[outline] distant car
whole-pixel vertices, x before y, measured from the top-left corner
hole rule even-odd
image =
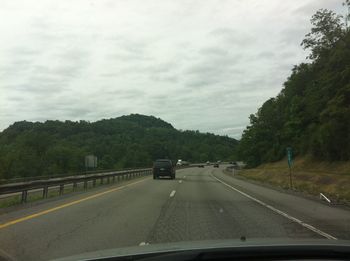
[[[209,165],[210,165],[210,161],[207,161],[206,164]]]
[[[170,179],[175,179],[175,173],[176,175],[175,169],[173,165],[171,160],[167,159],[159,159],[155,161],[153,165],[153,179],[159,179],[157,178],[166,176],[172,178]]]
[[[182,159],[179,159],[176,164],[176,166],[189,166],[189,162],[181,160]]]
[[[199,164],[198,167],[200,168],[204,168],[204,165],[203,164]]]
[[[215,168],[219,168],[219,164],[217,163],[216,163],[212,166]]]

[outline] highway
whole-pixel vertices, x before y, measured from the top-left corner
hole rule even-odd
[[[207,166],[203,168],[190,168],[177,171],[175,180],[154,180],[149,176],[121,182],[116,184],[97,187],[86,192],[79,192],[13,208],[0,212],[0,249],[16,260],[45,260],[105,249],[172,242],[223,239],[240,239],[243,235],[248,242],[252,239],[277,238],[290,239],[350,239],[350,211],[298,196],[285,193],[237,179],[223,172],[224,166],[217,168]]]

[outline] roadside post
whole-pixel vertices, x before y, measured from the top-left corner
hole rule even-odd
[[[293,187],[292,176],[292,171],[291,171],[293,156],[293,152],[291,147],[288,147],[287,150],[287,157],[289,169],[289,173],[290,185],[290,189],[294,188]]]

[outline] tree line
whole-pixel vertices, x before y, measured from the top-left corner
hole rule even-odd
[[[75,173],[85,171],[85,156],[91,154],[96,155],[98,159],[98,169],[117,169],[139,167],[150,167],[156,158],[167,158],[175,161],[180,158],[192,162],[200,162],[222,160],[232,160],[237,143],[236,139],[197,131],[178,131],[170,124],[158,118],[136,114],[134,114],[117,118],[101,120],[96,122],[78,121],[61,121],[31,122],[23,121],[15,123],[0,133],[0,179],[8,179],[18,177],[31,177]]]
[[[250,124],[244,131],[237,150],[237,155],[253,167],[266,162],[278,161],[285,156],[287,147],[292,147],[295,155],[310,155],[318,160],[335,161],[346,161],[350,159],[350,32],[348,24],[349,18],[349,13],[345,16],[339,15],[332,11],[325,9],[321,9],[314,14],[311,19],[312,28],[300,45],[309,52],[309,62],[300,64],[294,67],[291,74],[285,82],[282,90],[276,97],[268,99],[258,110],[256,114],[250,115]],[[350,1],[348,0],[343,4],[349,11],[350,7]]]

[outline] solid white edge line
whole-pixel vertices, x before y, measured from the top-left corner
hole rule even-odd
[[[244,196],[271,210],[276,213],[281,215],[292,221],[297,223],[306,228],[328,239],[338,240],[337,239],[337,238],[329,234],[318,229],[313,226],[306,223],[282,211],[277,209],[272,206],[265,203],[249,195],[248,194],[237,189],[223,181],[212,175],[211,174],[212,177],[224,185],[230,188]]]
[[[176,192],[174,189],[170,194],[170,197],[174,197],[174,196]]]

